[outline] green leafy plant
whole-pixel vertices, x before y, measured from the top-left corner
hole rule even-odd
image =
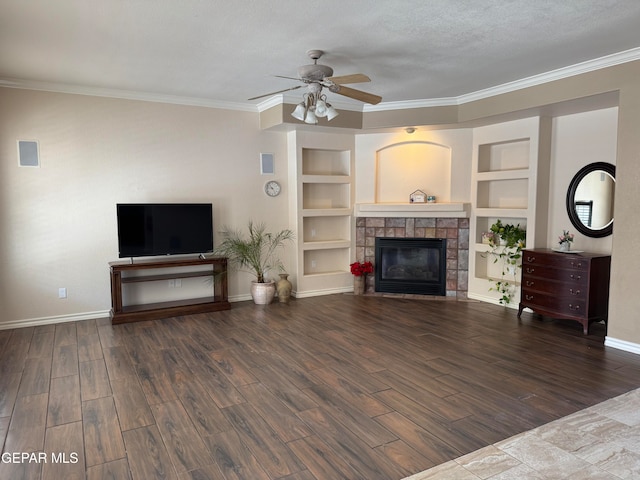
[[[265,283],[265,275],[267,271],[274,269],[283,271],[284,267],[278,256],[279,250],[283,249],[285,244],[293,240],[294,236],[292,230],[286,229],[274,234],[266,231],[266,227],[264,223],[255,224],[252,220],[248,222],[248,235],[239,230],[233,230],[226,227],[220,232],[223,237],[222,243],[214,250],[214,254],[227,257],[230,264],[239,270],[248,272],[255,275],[258,283]]]
[[[489,242],[490,250],[487,254],[493,258],[493,263],[501,263],[501,275],[500,279],[494,280],[494,284],[489,290],[498,292],[500,296],[499,303],[503,305],[507,305],[511,303],[514,292],[514,286],[517,280],[517,274],[518,270],[521,266],[522,250],[524,248],[526,239],[526,231],[518,225],[508,224],[503,224],[499,218],[490,228],[492,235]]]

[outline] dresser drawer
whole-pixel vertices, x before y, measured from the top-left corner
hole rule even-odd
[[[535,310],[536,306],[546,310],[551,310],[560,315],[581,317],[586,314],[587,303],[585,297],[567,296],[562,296],[542,293],[537,291],[530,290],[523,288],[521,295],[521,302]]]
[[[522,279],[523,283],[534,278],[542,280],[545,279],[551,281],[566,282],[570,285],[586,285],[588,282],[588,272],[583,270],[569,269],[563,269],[554,267],[535,264],[522,264]]]
[[[539,293],[567,297],[572,297],[586,299],[588,291],[586,283],[576,282],[560,282],[550,281],[546,278],[529,276],[523,276],[522,284],[522,288],[532,292],[534,291]]]
[[[581,257],[577,255],[569,254],[562,254],[558,253],[552,254],[529,251],[524,251],[522,258],[522,262],[523,266],[528,265],[552,266],[563,269],[589,270],[589,259]]]

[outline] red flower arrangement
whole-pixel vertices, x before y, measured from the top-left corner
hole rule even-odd
[[[355,262],[350,265],[351,273],[355,276],[362,276],[373,272],[373,264],[368,261],[363,262]]]

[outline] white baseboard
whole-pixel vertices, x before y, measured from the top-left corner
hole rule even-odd
[[[250,293],[248,294],[243,294],[231,296],[227,300],[231,303],[252,300],[252,297]]]
[[[305,292],[298,291],[294,292],[295,298],[303,298],[335,294],[344,293],[353,293],[353,286],[346,286],[348,287],[333,288],[329,289],[315,290],[303,291]]]
[[[495,305],[513,309],[518,309],[519,302],[511,303],[507,305],[502,305],[497,298],[486,295],[482,295],[469,292],[467,292],[467,298],[493,304]]]
[[[43,317],[31,319],[17,320],[0,323],[0,330],[39,326],[44,325],[62,323],[79,321],[103,318],[108,318],[110,314],[109,309],[104,311],[99,311],[74,314],[48,317]]]
[[[635,343],[622,340],[607,336],[606,335],[604,344],[605,346],[614,348],[636,354],[640,354],[640,344]]]

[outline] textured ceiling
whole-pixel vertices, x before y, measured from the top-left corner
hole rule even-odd
[[[608,55],[640,47],[640,1],[636,0],[510,0],[397,0],[375,1],[326,0],[322,2],[303,0],[246,1],[195,0],[0,0],[0,83],[77,86],[81,88],[184,97],[252,106],[265,99],[248,102],[248,98],[297,85],[293,80],[277,78],[273,75],[297,76],[297,67],[310,62],[305,51],[318,48],[327,51],[321,62],[333,67],[336,75],[363,72],[372,78],[372,82],[351,86],[377,94],[386,102],[457,97]]]

